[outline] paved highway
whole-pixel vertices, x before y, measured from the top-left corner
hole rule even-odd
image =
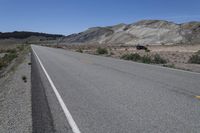
[[[41,68],[41,65],[38,61],[37,56],[38,56],[50,79],[60,95],[72,118],[67,119],[63,109],[60,104],[56,95],[51,86],[45,87],[46,94],[54,126],[53,132],[70,132],[69,128],[78,128],[80,132],[85,133],[160,133],[195,133],[200,132],[200,100],[194,97],[200,95],[200,74],[165,68],[116,59],[67,51],[63,50],[32,45],[32,48],[37,55],[33,54],[38,68]],[[40,74],[44,76],[44,70],[40,69]],[[44,84],[50,83],[47,77]],[[75,125],[66,123],[73,121]],[[51,99],[56,99],[58,103],[57,103]]]

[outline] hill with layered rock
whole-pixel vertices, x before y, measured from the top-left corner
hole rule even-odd
[[[162,45],[183,44],[200,44],[200,22],[190,22],[186,23],[178,24],[171,22],[160,20],[144,20],[131,24],[120,24],[112,26],[104,27],[98,27],[90,28],[87,30],[83,32],[81,32],[77,34],[73,34],[65,37],[64,40],[65,43],[81,43],[86,44],[84,43],[92,44],[96,43],[101,44],[125,45],[135,45],[139,44],[144,45]]]

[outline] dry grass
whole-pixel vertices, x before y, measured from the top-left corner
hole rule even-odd
[[[0,57],[0,70],[3,68],[7,67],[12,61],[20,55],[21,55],[23,51],[27,50],[27,45],[18,45],[13,48],[4,48],[0,49],[0,53],[4,56]]]

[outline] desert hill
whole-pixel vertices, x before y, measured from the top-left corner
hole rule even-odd
[[[119,45],[123,44],[130,45],[135,45],[139,44],[146,45],[161,45],[182,44],[196,44],[200,43],[200,22],[190,22],[186,23],[178,24],[171,22],[160,20],[143,20],[138,22],[130,24],[120,24],[112,26],[104,27],[97,27],[89,28],[88,30],[81,32],[77,34],[73,34],[65,37],[63,42],[70,43],[89,43],[110,44]]]

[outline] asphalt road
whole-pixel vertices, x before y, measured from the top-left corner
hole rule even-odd
[[[44,47],[34,45],[32,47],[37,54],[46,70],[53,82],[78,127],[82,133],[160,133],[195,133],[200,132],[200,100],[194,97],[200,95],[200,74],[176,70],[138,63],[116,59],[67,51],[63,50]],[[63,119],[64,122],[59,122],[60,126],[54,120],[56,127],[62,127],[66,122],[64,114],[61,112],[51,111],[53,116],[62,115],[58,117]],[[47,95],[49,100],[56,97],[52,94],[51,96]],[[59,128],[60,131],[61,133],[63,128]],[[55,104],[56,106],[60,106],[59,104]],[[53,88],[49,87],[48,90]]]

